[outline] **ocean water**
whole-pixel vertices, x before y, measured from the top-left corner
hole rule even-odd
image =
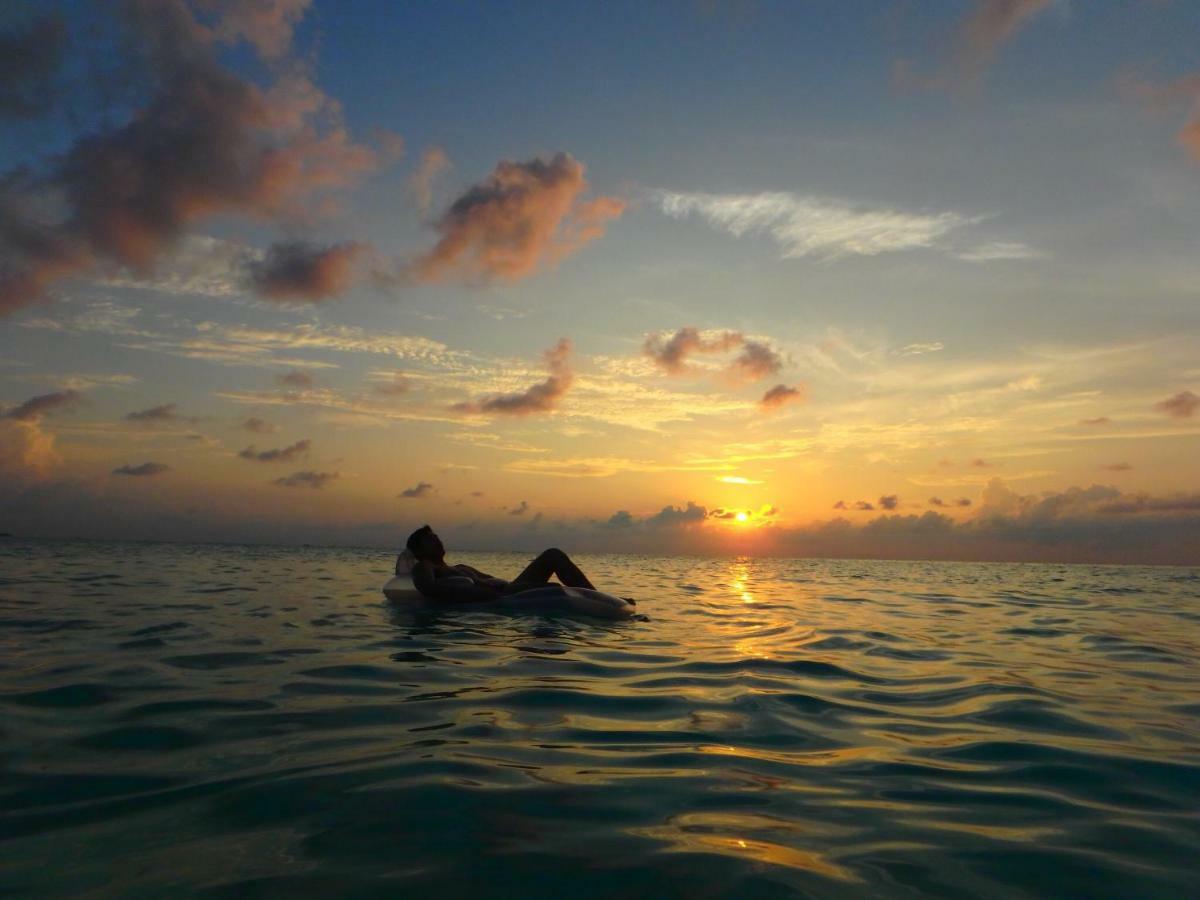
[[[649,621],[619,622],[465,609],[409,613],[390,608],[379,592],[393,562],[389,554],[366,550],[0,541],[0,897],[688,897],[1186,897],[1200,894],[1200,569],[799,560],[576,557],[600,588],[637,598]],[[499,574],[516,574],[524,556],[466,553],[456,559]]]

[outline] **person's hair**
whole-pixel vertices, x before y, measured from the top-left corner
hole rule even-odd
[[[412,533],[408,538],[406,542],[406,548],[415,555],[419,555],[419,548],[424,538],[428,535],[433,533],[432,527],[427,524]]]

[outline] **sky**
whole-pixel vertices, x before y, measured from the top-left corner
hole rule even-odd
[[[499,549],[1200,565],[1200,64],[1194,40],[1200,12],[1192,3],[1059,0],[889,0],[849,4],[716,0],[677,2],[399,4],[370,0],[127,0],[3,5],[0,29],[0,532],[36,536],[395,546],[428,521],[453,549]]]

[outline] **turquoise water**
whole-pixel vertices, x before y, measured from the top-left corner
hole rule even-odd
[[[1184,897],[1200,891],[1200,569],[791,560],[577,557],[599,588],[636,597],[649,622],[619,622],[463,610],[411,613],[389,608],[379,593],[393,560],[380,551],[0,541],[0,894],[40,897],[782,897]],[[527,560],[514,555],[464,554],[455,559],[511,575]]]

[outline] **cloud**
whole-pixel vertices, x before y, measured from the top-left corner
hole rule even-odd
[[[513,516],[519,516],[523,515],[528,511],[529,507],[528,503],[526,501],[522,500],[518,506],[508,511],[508,515]]]
[[[764,482],[760,480],[755,480],[739,476],[718,476],[716,480],[723,483],[743,485],[750,485],[763,484]]]
[[[268,434],[273,433],[278,430],[276,426],[258,417],[250,417],[243,421],[240,427],[247,431],[259,434]]]
[[[51,108],[58,92],[57,78],[68,42],[66,25],[56,16],[48,16],[30,21],[24,28],[0,33],[0,119],[31,119],[41,116]]]
[[[726,370],[726,374],[735,380],[753,382],[777,374],[783,365],[783,358],[778,352],[762,342],[747,340],[743,345],[740,353],[735,357]]]
[[[626,510],[620,510],[615,513],[607,520],[606,525],[612,528],[628,528],[634,525],[635,520],[632,514]]]
[[[418,208],[422,216],[427,215],[432,206],[432,184],[439,174],[450,166],[449,158],[444,149],[437,146],[430,146],[423,152],[419,165],[409,180],[409,186],[414,196]]]
[[[899,504],[899,499],[897,495],[883,495],[878,499],[879,507],[884,510],[895,510]]]
[[[272,463],[277,462],[287,462],[301,456],[306,455],[311,447],[311,440],[303,439],[285,447],[261,451],[257,451],[253,445],[247,447],[238,454],[239,458],[260,462]]]
[[[272,245],[262,260],[248,264],[249,284],[259,296],[270,300],[316,302],[341,295],[351,288],[357,275],[355,267],[368,250],[367,245],[355,241],[323,247],[304,242],[287,242]]]
[[[1102,416],[1100,417],[1080,419],[1079,424],[1085,426],[1099,426],[1111,424],[1111,419],[1106,416]]]
[[[954,256],[961,260],[971,262],[985,262],[1009,260],[1045,259],[1048,254],[1021,242],[1003,242],[997,241],[980,244],[970,248],[956,252]]]
[[[339,107],[308,79],[304,63],[284,59],[293,26],[306,4],[288,0],[252,5],[244,0],[205,0],[212,24],[202,23],[182,0],[132,0],[115,7],[132,53],[116,65],[144,82],[145,102],[126,121],[94,130],[26,176],[6,176],[0,184],[0,247],[8,262],[0,276],[0,314],[39,300],[56,280],[114,265],[145,274],[198,221],[220,215],[241,216],[256,220],[294,218],[316,212],[313,202],[358,181],[381,163],[375,149],[354,142],[341,124]],[[267,68],[276,78],[264,87],[245,79],[219,63],[218,44],[247,41],[275,64]],[[50,207],[62,210],[55,222],[36,211]]]
[[[760,406],[765,409],[777,409],[791,402],[801,402],[805,399],[806,391],[803,385],[791,386],[779,384],[766,391],[760,401]]]
[[[374,389],[376,393],[392,396],[397,396],[409,393],[412,387],[410,380],[402,372],[393,372],[389,373],[379,373],[390,380],[375,384]]]
[[[138,465],[124,465],[112,470],[112,474],[117,475],[140,477],[144,477],[155,476],[169,471],[169,467],[161,463],[148,461]]]
[[[976,221],[956,213],[908,213],[887,209],[855,208],[844,202],[778,192],[754,194],[717,194],[659,191],[652,192],[652,198],[662,212],[677,220],[696,215],[713,227],[736,236],[765,233],[779,245],[784,258],[814,257],[824,261],[854,255],[874,256],[883,253],[937,247],[949,233]]]
[[[1129,462],[1118,462],[1101,466],[1102,470],[1113,472],[1123,472],[1130,471],[1134,468]]]
[[[981,458],[974,458],[969,463],[971,467],[978,468],[990,468],[996,465]]]
[[[902,85],[940,89],[963,90],[976,87],[989,67],[993,64],[1002,46],[1018,31],[1036,16],[1054,4],[1055,0],[978,0],[974,9],[959,24],[951,57],[941,73],[925,77],[913,73],[910,61],[899,60],[895,69],[896,80]]]
[[[1190,111],[1188,119],[1177,135],[1177,140],[1195,159],[1200,160],[1200,73],[1192,73],[1165,84],[1158,84],[1130,78],[1124,79],[1121,86],[1126,92],[1147,102],[1154,106],[1161,106],[1182,100],[1190,104]]]
[[[583,165],[567,154],[561,152],[548,160],[536,158],[527,162],[501,161],[489,176],[460,195],[434,225],[441,236],[435,246],[408,266],[407,274],[419,282],[434,282],[456,277],[471,281],[518,281],[572,253],[603,234],[607,222],[624,212],[624,203],[613,197],[599,197],[586,203],[579,199],[587,189]]]
[[[687,356],[698,353],[708,354],[725,352],[742,345],[746,340],[741,333],[732,331],[716,332],[711,331],[701,332],[695,327],[685,325],[668,338],[665,334],[654,334],[647,337],[643,346],[643,353],[669,374],[676,375],[686,371]]]
[[[916,356],[943,350],[945,345],[941,342],[926,342],[924,343],[914,343],[903,346],[898,352],[900,356]]]
[[[277,376],[277,381],[282,385],[288,388],[303,390],[307,390],[312,389],[315,385],[315,380],[310,373],[302,371],[293,371]]]
[[[1191,418],[1200,406],[1200,397],[1189,390],[1185,390],[1155,404],[1154,408],[1174,418]]]
[[[418,499],[426,497],[433,492],[434,488],[432,484],[422,481],[412,487],[402,490],[398,496],[403,498]]]
[[[572,345],[569,339],[561,338],[555,346],[544,353],[543,357],[550,376],[545,380],[520,393],[494,396],[480,401],[470,401],[456,404],[452,407],[455,411],[482,414],[492,413],[518,416],[553,411],[574,382],[574,375],[568,360]]]
[[[834,503],[832,508],[838,510],[845,510],[848,508],[846,502],[843,500],[839,500]]]
[[[20,418],[9,416],[0,417],[0,486],[20,484],[46,478],[62,461],[54,446],[54,436],[41,428],[40,416]]]
[[[968,498],[960,498],[951,502],[944,501],[939,497],[930,497],[929,505],[936,507],[944,508],[953,506],[962,507],[968,507],[972,505],[972,500]]]
[[[128,413],[124,418],[128,421],[140,423],[174,421],[179,419],[176,404],[170,403]]]
[[[854,509],[861,511],[871,511],[875,510],[875,506],[868,501],[859,500],[855,502]]]
[[[35,396],[28,399],[3,413],[4,418],[25,422],[35,422],[47,415],[60,411],[68,410],[77,406],[81,399],[80,393],[75,390],[64,390]]]
[[[296,472],[288,476],[276,479],[271,483],[276,486],[288,488],[298,488],[321,489],[328,483],[339,477],[339,472],[322,472],[307,470]]]
[[[697,504],[689,500],[685,507],[677,507],[673,505],[664,506],[660,512],[648,517],[644,520],[646,524],[652,527],[672,527],[692,525],[704,521],[708,515],[706,507]]]

